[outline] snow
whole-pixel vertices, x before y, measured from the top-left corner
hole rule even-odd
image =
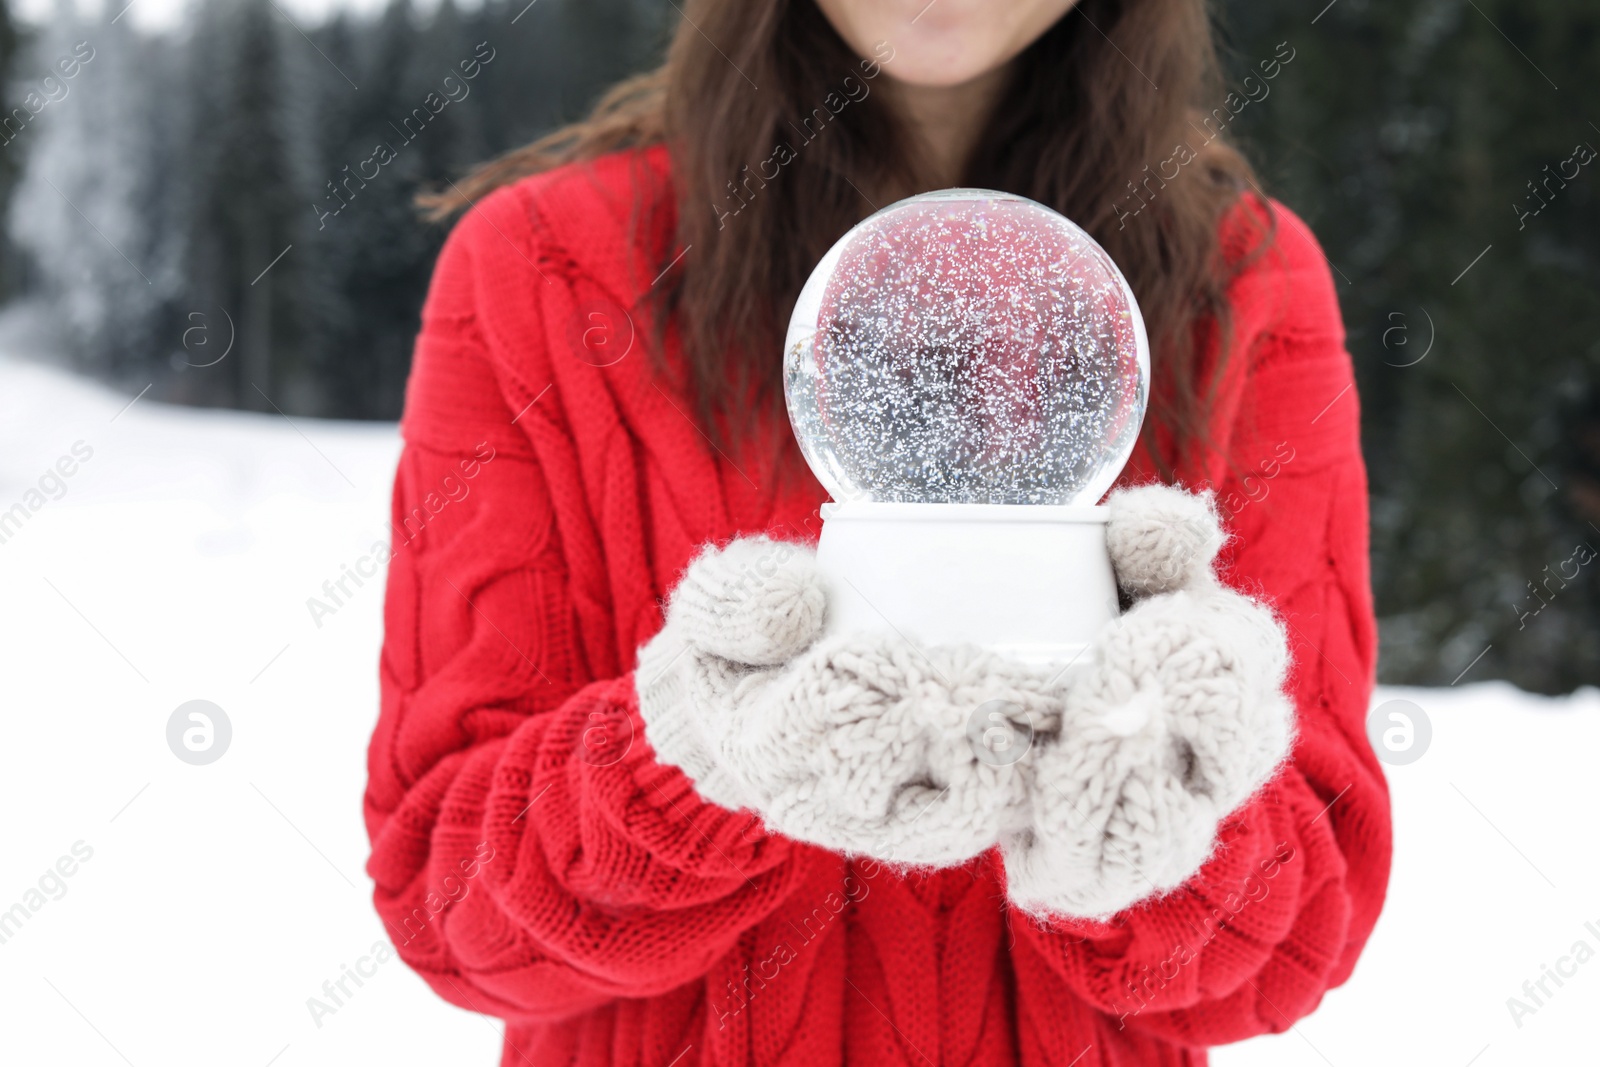
[[[396,959],[382,963],[333,1013],[314,1019],[306,1003],[384,937],[370,906],[360,805],[366,740],[375,718],[381,587],[370,580],[318,627],[305,603],[385,537],[386,504],[398,447],[395,427],[171,408],[30,364],[0,360],[0,513],[31,498],[42,503],[0,546],[0,648],[5,649],[5,739],[0,751],[0,808],[11,814],[0,870],[0,914],[46,880],[44,903],[0,945],[0,999],[8,1006],[1,1044],[8,1062],[203,1064],[498,1063],[499,1023],[446,1005]],[[1600,950],[1600,862],[1586,818],[1600,733],[1600,692],[1546,700],[1491,682],[1442,690],[1381,690],[1377,702],[1405,698],[1424,708],[1433,723],[1432,747],[1414,764],[1389,767],[1396,818],[1396,857],[1388,907],[1351,981],[1290,1032],[1214,1052],[1218,1067],[1568,1064],[1592,1059],[1592,1019],[1600,1005],[1600,960],[1562,963],[1578,940]],[[167,722],[176,707],[197,698],[220,705],[234,729],[226,755],[207,766],[185,764],[167,746]],[[1506,1001],[1557,964],[1572,974],[1517,1025]],[[78,442],[91,451],[54,499],[26,494]],[[69,877],[45,876],[63,856]]]

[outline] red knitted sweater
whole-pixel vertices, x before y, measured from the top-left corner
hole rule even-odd
[[[529,178],[489,196],[461,220],[443,248],[423,315],[403,420],[381,670],[382,711],[370,748],[365,808],[377,907],[402,955],[449,1002],[506,1019],[505,1065],[924,1065],[1200,1065],[1206,1047],[1288,1027],[1349,975],[1384,899],[1390,851],[1387,789],[1363,730],[1376,656],[1367,554],[1367,501],[1351,367],[1327,263],[1304,225],[1286,210],[1245,199],[1223,226],[1225,254],[1244,256],[1273,213],[1277,235],[1230,286],[1232,354],[1212,429],[1220,456],[1192,461],[1184,480],[1214,485],[1234,539],[1222,558],[1226,581],[1276,605],[1291,634],[1299,733],[1290,770],[1224,823],[1216,855],[1186,887],[1103,923],[1062,919],[1043,926],[1007,909],[1002,867],[992,854],[952,870],[902,873],[767,834],[756,819],[703,802],[681,770],[657,762],[636,708],[634,651],[661,626],[660,603],[699,546],[744,532],[814,539],[822,490],[808,478],[781,479],[763,458],[721,455],[690,419],[696,406],[653,375],[648,323],[627,318],[653,284],[671,223],[639,227],[637,206],[670,203],[667,155],[657,148]],[[1125,480],[1151,480],[1149,456],[1138,455]]]

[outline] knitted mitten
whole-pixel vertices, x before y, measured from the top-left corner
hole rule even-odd
[[[978,855],[1021,827],[1028,814],[1025,776],[968,741],[974,710],[996,699],[1013,714],[1051,725],[1059,708],[1029,670],[973,648],[917,648],[889,634],[822,639],[826,597],[812,551],[804,546],[757,537],[706,550],[691,564],[669,601],[662,633],[640,650],[636,681],[647,736],[661,761],[683,768],[704,798],[725,807],[754,809],[771,830],[830,849],[908,865],[952,865]]]
[[[1071,680],[1057,734],[1039,739],[1022,765],[1030,777],[1031,825],[1003,842],[1010,899],[1024,911],[1106,917],[1139,900],[1176,888],[1194,874],[1211,852],[1218,823],[1270,779],[1290,748],[1294,709],[1282,691],[1289,659],[1285,633],[1268,608],[1221,585],[1212,564],[1225,539],[1210,498],[1160,485],[1115,492],[1109,500],[1108,544],[1120,586],[1135,603],[1098,638],[1091,662]]]

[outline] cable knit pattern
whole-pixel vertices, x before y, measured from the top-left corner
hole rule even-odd
[[[375,905],[401,957],[448,1002],[505,1020],[504,1067],[931,1067],[1199,1067],[1208,1046],[1290,1026],[1349,975],[1382,903],[1389,856],[1388,795],[1363,729],[1375,654],[1356,397],[1328,269],[1312,237],[1289,211],[1246,197],[1222,225],[1224,257],[1248,265],[1229,285],[1231,350],[1209,433],[1218,450],[1185,452],[1179,481],[1212,489],[1229,538],[1214,560],[1219,585],[1267,605],[1288,630],[1291,757],[1216,826],[1216,845],[1189,879],[1162,895],[1118,867],[1131,861],[1164,885],[1181,875],[1123,844],[1142,815],[1131,785],[1162,751],[1155,721],[1192,751],[1178,780],[1201,801],[1179,814],[1202,825],[1256,780],[1276,720],[1243,717],[1245,682],[1271,678],[1271,655],[1251,645],[1267,616],[1229,610],[1167,566],[1201,530],[1166,520],[1120,526],[1119,577],[1137,602],[1106,639],[1103,663],[1059,701],[1060,723],[1036,703],[1034,748],[1014,767],[972,766],[965,717],[1001,676],[982,656],[929,651],[929,661],[884,646],[794,649],[826,606],[778,575],[719,617],[729,589],[679,582],[704,547],[765,536],[777,544],[814,542],[823,490],[804,473],[781,477],[768,449],[713,450],[656,360],[680,366],[675,333],[654,353],[647,294],[674,256],[670,164],[658,147],[526,179],[482,199],[445,242],[421,320],[396,475],[378,715],[364,800]],[[686,659],[656,658],[665,602],[694,624],[705,662],[753,679],[765,716],[713,746],[701,718],[669,712]],[[858,748],[967,775],[926,814],[962,827],[961,837],[925,841],[912,821],[890,846],[879,836],[939,778],[891,780],[862,763],[873,788],[802,786],[851,766]],[[812,674],[876,700],[871,716],[811,699]],[[944,864],[996,837],[1003,843],[955,866],[904,868],[859,850]],[[1158,480],[1142,449],[1123,477],[1132,486]],[[985,790],[1032,779],[1020,808]],[[753,815],[743,793],[800,798]],[[1082,831],[1102,819],[1126,857]],[[808,739],[848,737],[849,760]],[[1084,918],[1141,893],[1147,899],[1101,919]],[[941,709],[934,720],[913,718],[912,703]],[[783,760],[739,761],[779,746]]]

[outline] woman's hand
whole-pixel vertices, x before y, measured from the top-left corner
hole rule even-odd
[[[794,544],[749,538],[701,553],[671,596],[663,631],[641,651],[638,674],[641,713],[659,759],[683,768],[704,798],[729,808],[755,810],[773,831],[830,849],[910,865],[952,865],[1002,845],[1013,904],[1030,911],[1100,917],[1183,883],[1208,857],[1219,821],[1265,783],[1288,750],[1293,712],[1281,689],[1288,660],[1284,635],[1268,609],[1220,585],[1211,568],[1224,537],[1208,499],[1158,485],[1113,494],[1107,542],[1120,584],[1135,604],[1102,632],[1086,661],[1065,680],[971,647],[920,647],[889,633],[823,638],[827,596],[811,550]],[[1032,746],[999,755],[984,742],[994,726]]]
[[[1052,722],[1060,706],[1028,670],[973,648],[918,648],[891,634],[822,639],[826,595],[810,548],[757,538],[703,551],[671,596],[662,633],[641,650],[638,673],[641,713],[659,759],[683,768],[704,798],[727,807],[753,809],[778,833],[835,850],[910,865],[954,865],[980,854],[1020,826],[1028,809],[1025,779],[1013,769],[984,759],[967,738],[972,711],[987,701],[1003,699],[1040,721]]]
[[[1033,912],[1102,917],[1181,885],[1198,870],[1212,849],[1218,823],[1269,780],[1290,749],[1294,709],[1282,691],[1289,659],[1285,633],[1268,608],[1221,585],[1212,566],[1225,537],[1209,498],[1158,485],[1120,491],[1109,499],[1108,545],[1120,585],[1135,603],[1098,638],[1090,664],[1071,679],[1058,733],[1037,743],[1025,761],[1032,809],[1028,829],[1004,843],[1009,895],[1015,905]]]

